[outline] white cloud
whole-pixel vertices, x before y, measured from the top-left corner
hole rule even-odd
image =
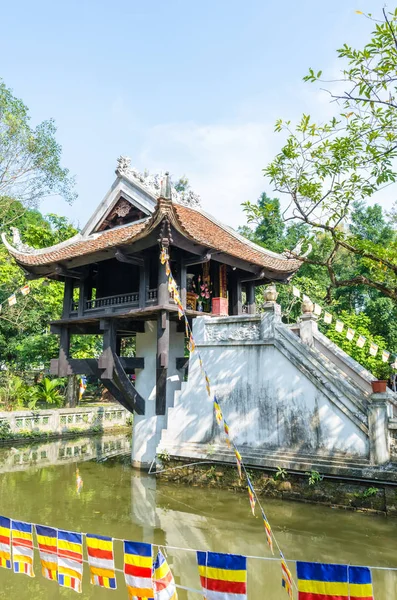
[[[246,200],[255,200],[263,190],[270,188],[261,171],[274,155],[277,149],[275,142],[282,143],[273,135],[273,124],[248,122],[229,124],[200,125],[193,123],[173,123],[153,127],[147,131],[137,165],[140,168],[148,167],[151,171],[169,170],[174,180],[185,174],[188,178],[193,189],[201,195],[203,208],[224,222],[235,227],[245,222],[240,204]]]

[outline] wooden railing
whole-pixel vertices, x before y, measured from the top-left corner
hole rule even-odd
[[[139,292],[135,292],[131,293],[97,298],[85,302],[84,310],[87,311],[103,309],[109,307],[121,306],[126,305],[137,307],[139,306]],[[157,303],[157,289],[146,289],[146,305],[153,305]],[[71,312],[78,312],[79,301],[72,301],[71,306]]]
[[[127,304],[139,306],[139,295],[138,291],[133,293],[125,294],[106,297],[98,298],[86,301],[85,309],[88,310],[98,309],[108,307],[123,305]]]

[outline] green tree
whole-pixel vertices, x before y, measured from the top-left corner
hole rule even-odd
[[[16,213],[21,214],[25,206],[37,206],[44,197],[59,194],[70,202],[75,198],[74,181],[70,176],[69,171],[61,166],[61,147],[55,140],[56,127],[52,120],[45,121],[32,128],[28,109],[22,100],[15,97],[10,89],[0,79],[0,217],[6,213],[11,217],[10,208],[12,207],[15,219]]]
[[[346,226],[348,218],[357,202],[362,202],[396,181],[397,133],[397,9],[391,13],[383,12],[383,19],[376,22],[371,38],[362,49],[355,49],[346,44],[337,53],[343,64],[338,86],[329,92],[338,112],[326,123],[317,123],[308,115],[303,115],[297,126],[293,127],[290,121],[279,120],[276,124],[276,132],[287,132],[287,141],[275,158],[264,170],[279,193],[287,195],[290,205],[288,218],[309,225],[311,230],[326,233],[332,242],[328,253],[322,258],[305,257],[302,261],[326,268],[330,289],[362,285],[379,291],[393,300],[397,301],[397,242],[395,234],[386,246],[379,244],[379,240],[361,236],[360,228],[354,229]],[[359,274],[352,272],[339,276],[337,265],[342,251],[358,257],[367,269]],[[311,69],[305,80],[311,82],[321,81],[322,72]],[[339,93],[341,80],[345,91]]]

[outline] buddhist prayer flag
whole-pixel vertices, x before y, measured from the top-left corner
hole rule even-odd
[[[20,289],[21,294],[25,296],[29,294],[30,292],[30,287],[28,284],[24,286]]]
[[[297,576],[298,580],[299,600],[349,600],[348,567],[344,565],[327,564],[303,562],[297,561]]]
[[[166,274],[168,277],[171,273],[171,271],[168,259],[165,264]]]
[[[63,530],[58,530],[58,583],[63,587],[70,588],[77,592],[81,593],[82,589],[83,561],[82,538],[82,534]]]
[[[11,569],[11,520],[8,518],[0,516],[0,567],[8,569]]]
[[[190,337],[189,324],[187,317],[185,315],[185,334],[186,338],[188,338]]]
[[[79,382],[79,400],[81,400],[86,390],[87,386],[87,380],[86,376],[83,375],[80,379]]]
[[[368,567],[356,567],[348,566],[349,592],[349,600],[373,600],[373,592],[371,572]]]
[[[370,344],[369,353],[370,355],[375,356],[377,355],[378,349],[378,345],[374,344],[376,343],[371,342]]]
[[[211,392],[210,381],[207,374],[205,372],[206,389],[207,392],[209,396],[211,396]]]
[[[293,589],[292,576],[290,570],[289,570],[284,557],[282,553],[280,552],[281,559],[282,581],[282,586],[284,587],[288,594],[291,599],[293,598]]]
[[[272,553],[273,554],[274,554],[273,547],[273,543],[271,527],[263,510],[262,511],[262,517],[264,524],[267,541],[267,542]]]
[[[214,407],[216,420],[219,426],[220,424],[221,426],[223,419],[223,417],[221,409],[217,401],[215,399],[214,402]]]
[[[197,560],[201,584],[204,596],[206,600],[246,600],[247,596],[247,560],[245,556],[207,552],[197,552]]]
[[[322,309],[320,305],[316,303],[315,302],[313,313],[318,316],[320,316],[322,312]]]
[[[230,436],[230,432],[229,427],[224,419],[224,430],[226,438],[226,442],[229,448],[231,448]]]
[[[340,333],[341,332],[343,331],[344,327],[344,323],[342,321],[338,320],[337,320],[335,324],[335,330]]]
[[[366,342],[366,338],[364,336],[360,335],[357,340],[356,344],[359,348],[363,348]]]
[[[381,357],[383,362],[388,362],[390,356],[390,352],[384,350],[383,349]]]
[[[193,334],[190,334],[189,339],[188,345],[188,349],[190,353],[193,353],[195,349],[195,344],[194,339],[192,335]]]
[[[10,307],[11,306],[15,305],[17,301],[16,294],[12,294],[8,299],[8,303]]]
[[[350,341],[352,341],[354,337],[356,331],[350,328],[349,328],[347,329],[346,338]]]
[[[110,589],[117,589],[116,581],[114,557],[113,544],[113,539],[110,537],[88,534],[86,534],[86,541],[90,573],[91,583],[98,586]]]
[[[242,459],[240,454],[236,447],[234,449],[236,458],[237,466],[238,471],[240,480],[242,479]]]
[[[248,492],[252,513],[255,517],[255,506],[256,502],[255,497],[255,493],[252,485],[250,480],[247,475]]]
[[[169,566],[162,552],[159,549],[153,568],[153,574],[154,596],[155,600],[178,600],[178,597],[176,589],[175,581]]]
[[[161,264],[165,264],[168,260],[168,255],[167,250],[163,247],[161,250],[160,256],[160,260]]]
[[[24,574],[34,578],[33,565],[34,552],[33,547],[33,529],[32,524],[18,521],[12,521],[12,548],[14,572]]]
[[[293,286],[292,291],[294,296],[298,298],[300,298],[301,292],[300,294],[300,290],[297,287]]]
[[[128,541],[124,541],[124,569],[125,579],[127,587],[129,600],[144,599],[154,599],[153,582],[152,577],[153,565],[152,544],[134,542]]]
[[[38,543],[40,560],[42,569],[42,575],[49,580],[57,581],[58,568],[57,549],[57,530],[52,528],[38,525],[35,525],[37,539]]]
[[[330,324],[332,321],[332,314],[328,312],[324,312],[324,314],[323,319],[326,324]]]
[[[373,600],[373,593],[371,575],[369,568],[365,567],[352,567],[345,565],[324,564],[318,563],[297,562],[297,572],[298,580],[299,600]]]

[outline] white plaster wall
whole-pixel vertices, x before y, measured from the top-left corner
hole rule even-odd
[[[136,371],[136,380],[135,385],[137,390],[145,400],[145,415],[135,415],[133,427],[132,461],[134,465],[145,468],[149,466],[155,457],[162,430],[167,426],[167,414],[158,416],[155,413],[156,389],[156,363],[157,341],[157,321],[145,322],[145,333],[138,333],[136,337],[136,355],[145,359],[145,367]],[[166,404],[167,408],[173,404],[175,392],[181,386],[181,374],[176,368],[176,357],[182,357],[184,350],[184,334],[176,332],[176,322],[170,322],[170,342],[169,363],[167,377]]]
[[[343,452],[353,455],[368,456],[368,437],[352,418],[350,401],[339,394],[338,400],[344,404],[346,413],[339,409],[322,390],[321,373],[317,384],[289,360],[287,356],[274,345],[274,337],[262,337],[264,332],[263,321],[269,320],[269,314],[262,319],[260,339],[250,341],[244,338],[244,331],[240,343],[236,340],[210,344],[205,339],[205,318],[194,320],[194,333],[196,341],[215,393],[220,403],[236,445],[254,448],[278,448],[306,452]],[[219,440],[221,435],[214,418],[212,400],[207,396],[196,353],[190,360],[189,381],[182,385],[182,391],[177,394],[175,405],[169,412],[168,430],[163,433],[162,441],[177,445],[185,442],[208,443]],[[253,327],[251,322],[240,320],[243,327]],[[214,337],[217,324],[211,323],[211,336]],[[230,330],[231,325],[227,324],[226,330]],[[235,326],[233,335],[238,331]]]

